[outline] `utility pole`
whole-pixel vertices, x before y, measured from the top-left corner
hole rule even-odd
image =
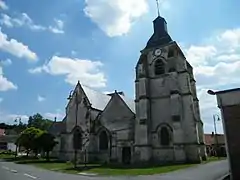
[[[220,121],[220,119],[218,115],[213,115],[214,125],[214,129],[215,133],[214,138],[215,136],[215,149],[217,157],[219,158],[218,151],[219,148],[217,147],[219,146],[217,134],[216,121]],[[216,118],[217,116],[217,120]]]

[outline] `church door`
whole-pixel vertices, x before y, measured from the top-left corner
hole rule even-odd
[[[125,164],[130,164],[131,160],[131,148],[129,147],[123,147],[122,150],[122,162]]]

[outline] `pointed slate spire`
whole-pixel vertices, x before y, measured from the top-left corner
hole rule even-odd
[[[145,49],[150,48],[151,48],[163,45],[168,43],[172,41],[172,40],[169,34],[168,33],[167,27],[167,23],[165,19],[163,17],[159,16],[153,21],[154,34],[153,32],[153,34],[149,40]]]

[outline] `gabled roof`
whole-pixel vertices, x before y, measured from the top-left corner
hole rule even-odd
[[[127,96],[119,95],[130,109],[134,114],[135,112],[135,101],[126,97]]]
[[[4,136],[5,134],[5,129],[0,129],[0,136]]]
[[[215,136],[214,134],[204,134],[205,142],[206,145],[212,145],[216,143]],[[225,144],[225,138],[223,134],[217,134],[216,137],[217,139],[219,144]]]
[[[111,95],[108,95],[98,91],[91,89],[91,88],[84,85],[81,85],[81,86],[85,93],[87,97],[91,104],[92,108],[102,111],[104,110],[111,98]],[[131,99],[126,97],[127,96],[122,95],[123,93],[119,94],[119,95],[130,109],[131,109],[132,112],[135,113],[135,104],[134,100]]]
[[[81,86],[83,89],[87,97],[91,104],[92,108],[102,111],[103,111],[106,106],[111,98],[111,96],[102,93],[92,89],[86,86],[82,85]]]
[[[65,131],[66,127],[65,129],[65,125],[64,121],[60,121],[62,122],[53,122],[52,126],[49,128],[49,133],[51,133],[53,135],[57,135]]]

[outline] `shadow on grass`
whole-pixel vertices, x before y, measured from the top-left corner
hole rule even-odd
[[[47,163],[45,164],[58,163],[65,163],[62,161],[56,160],[52,160],[48,161],[43,159],[22,159],[24,160],[19,160],[15,163],[18,164],[40,164]]]

